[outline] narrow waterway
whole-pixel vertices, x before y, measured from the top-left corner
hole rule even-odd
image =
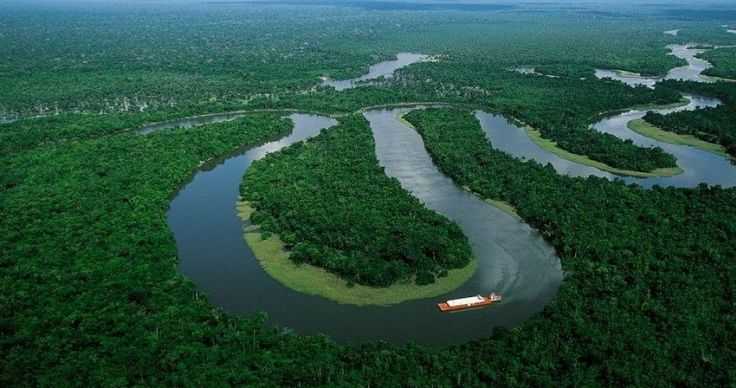
[[[634,120],[641,119],[646,114],[646,110],[631,110],[621,114],[605,119],[593,125],[594,129],[601,132],[609,133],[626,140],[630,140],[635,144],[642,147],[660,147],[666,152],[676,157],[678,166],[685,171],[681,174],[670,177],[658,177],[642,178],[626,177],[625,181],[648,187],[655,185],[681,187],[694,187],[702,183],[710,185],[720,185],[724,187],[731,187],[736,186],[736,168],[730,158],[689,146],[672,144],[658,141],[639,134],[628,128],[628,123]],[[699,109],[716,106],[721,103],[716,99],[691,95],[685,95],[689,103],[683,107],[659,109],[654,111],[662,114],[666,114],[678,111]]]
[[[657,82],[663,80],[680,80],[710,83],[715,81],[711,78],[702,74],[706,69],[713,67],[708,61],[698,58],[697,55],[709,50],[696,48],[691,44],[674,44],[666,46],[670,51],[670,55],[687,61],[687,65],[677,67],[670,69],[664,77],[653,77],[641,76],[639,74],[607,69],[595,69],[595,76],[601,79],[608,78],[620,81],[632,87],[642,85],[650,88],[654,88]]]
[[[338,91],[340,91],[356,87],[367,81],[378,79],[379,77],[389,78],[393,77],[394,72],[397,70],[415,63],[426,61],[430,58],[428,55],[412,53],[398,53],[396,59],[382,62],[370,66],[368,73],[360,77],[353,79],[342,80],[322,79],[322,86],[329,86],[334,88]]]
[[[501,116],[478,111],[476,117],[493,147],[521,159],[534,160],[542,164],[551,164],[559,174],[578,177],[598,176],[612,180],[619,179],[646,187],[658,186],[694,187],[701,183],[726,187],[736,186],[736,168],[729,158],[689,146],[669,144],[638,134],[627,127],[631,120],[640,119],[646,114],[647,110],[629,110],[629,111],[606,118],[593,125],[594,130],[614,135],[620,138],[630,140],[635,144],[642,147],[660,147],[677,158],[677,164],[685,172],[671,177],[652,177],[642,178],[627,176],[618,176],[601,170],[564,159],[540,147],[530,139],[525,130]],[[720,102],[716,99],[691,95],[685,95],[689,102],[685,105],[673,108],[652,109],[656,112],[664,114],[685,110],[692,110],[715,106]]]
[[[139,129],[138,133],[145,135],[155,132],[167,129],[180,128],[186,129],[209,124],[231,121],[244,116],[242,112],[225,112],[221,113],[218,113],[172,120],[158,123],[153,123]]]
[[[663,114],[714,107],[722,103],[715,98],[684,94],[688,104],[675,107],[655,107],[647,110],[633,109],[605,118],[591,126],[594,130],[613,135],[642,147],[660,147],[666,152],[676,157],[678,166],[685,172],[671,177],[651,177],[643,178],[628,176],[619,176],[591,167],[567,160],[541,148],[528,137],[526,131],[500,116],[483,112],[476,112],[476,116],[493,147],[524,160],[534,160],[542,164],[551,164],[558,173],[570,176],[581,177],[596,176],[611,179],[619,179],[648,188],[654,186],[694,187],[702,183],[727,187],[736,186],[736,170],[730,158],[689,146],[672,144],[655,140],[632,131],[628,126],[631,121],[643,118],[648,110]],[[688,65],[673,68],[663,77],[644,77],[634,74],[610,70],[596,70],[596,77],[615,79],[633,87],[643,85],[654,89],[657,82],[663,79],[687,80],[697,82],[713,82],[712,78],[702,75],[703,71],[711,67],[710,63],[695,56],[706,50],[692,48],[690,45],[670,45],[671,55],[687,60]]]
[[[477,111],[475,115],[493,148],[504,152],[523,160],[533,160],[544,165],[551,164],[559,174],[577,177],[598,176],[614,180],[614,175],[596,168],[569,161],[543,149],[531,140],[524,129],[516,125],[509,120],[500,115]]]

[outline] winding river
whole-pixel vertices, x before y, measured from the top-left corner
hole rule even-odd
[[[652,177],[642,178],[627,176],[619,176],[588,166],[567,160],[541,148],[530,139],[525,130],[498,115],[481,112],[476,112],[476,116],[493,147],[522,159],[534,160],[543,164],[551,164],[559,174],[580,177],[596,176],[611,179],[619,179],[646,187],[658,186],[694,187],[701,183],[726,187],[736,186],[736,170],[730,158],[689,146],[666,143],[641,135],[628,128],[628,123],[644,116],[648,110],[632,109],[603,119],[592,125],[592,129],[619,137],[642,147],[659,147],[676,157],[678,166],[685,171],[681,174],[670,177]],[[601,78],[611,78],[625,83],[630,86],[643,85],[654,89],[656,82],[664,79],[673,79],[700,82],[713,82],[712,78],[702,75],[703,71],[711,67],[710,63],[695,56],[705,50],[693,48],[689,45],[670,45],[671,54],[687,61],[688,65],[671,69],[665,77],[644,77],[634,74],[609,70],[596,70],[596,77]],[[686,94],[687,104],[675,107],[664,107],[647,109],[662,114],[667,114],[679,111],[699,109],[718,106],[721,102],[714,98]]]
[[[471,241],[473,251],[478,260],[478,269],[472,278],[458,289],[442,297],[410,301],[391,306],[359,306],[340,304],[320,297],[303,294],[282,286],[264,271],[243,239],[243,225],[234,208],[243,174],[254,160],[315,135],[322,129],[336,124],[333,119],[313,115],[293,114],[294,130],[289,136],[228,158],[214,165],[205,165],[172,201],[168,214],[168,224],[175,236],[182,273],[192,280],[211,302],[229,312],[241,314],[266,312],[272,324],[306,334],[325,334],[341,342],[353,343],[380,340],[398,343],[411,342],[437,345],[459,343],[490,335],[494,327],[515,325],[541,310],[555,294],[562,278],[560,263],[552,248],[533,230],[516,218],[501,211],[457,187],[433,165],[419,136],[395,117],[396,111],[381,110],[365,112],[375,136],[377,156],[389,175],[396,176],[404,187],[431,208],[447,216],[459,224]],[[490,292],[499,291],[506,295],[506,300],[493,308],[457,314],[441,314],[434,305],[438,300]]]
[[[660,186],[694,187],[701,183],[726,187],[736,186],[736,169],[729,158],[689,146],[661,142],[639,134],[628,128],[629,122],[643,117],[647,111],[634,109],[603,119],[592,126],[595,130],[612,134],[623,139],[629,139],[637,145],[644,147],[659,147],[676,157],[678,166],[685,171],[681,174],[669,177],[653,177],[641,178],[629,176],[619,176],[588,166],[564,159],[540,147],[530,139],[525,130],[502,116],[478,111],[475,115],[493,147],[519,158],[529,160],[534,160],[542,164],[551,164],[559,174],[577,177],[599,176],[612,180],[619,179],[645,187]],[[664,114],[685,110],[691,110],[716,106],[721,103],[716,99],[685,94],[689,104],[673,108],[652,109],[653,111]]]
[[[189,117],[150,124],[139,130],[138,133],[145,135],[167,129],[180,128],[186,129],[199,126],[235,120],[236,119],[244,116],[244,113],[240,112],[226,112],[222,113],[218,113]]]
[[[229,312],[239,314],[266,313],[271,324],[303,334],[325,334],[339,342],[354,343],[381,340],[397,343],[413,342],[434,345],[454,344],[489,336],[495,327],[511,327],[541,311],[557,292],[563,277],[560,262],[554,251],[539,234],[521,221],[458,187],[434,165],[419,135],[399,117],[409,108],[375,109],[363,113],[370,125],[376,143],[376,156],[388,175],[396,178],[402,187],[432,209],[457,223],[469,239],[479,267],[471,279],[454,291],[439,297],[409,301],[390,306],[358,306],[341,304],[316,296],[299,293],[280,284],[264,271],[243,239],[243,224],[235,209],[243,174],[254,160],[315,135],[336,123],[334,119],[316,115],[296,114],[289,116],[294,124],[292,135],[204,166],[172,201],[168,214],[168,223],[175,237],[182,273],[192,280],[211,302]],[[633,110],[600,120],[593,128],[630,140],[641,146],[659,146],[676,156],[685,174],[666,178],[621,178],[600,170],[565,160],[543,150],[531,141],[524,130],[498,115],[476,111],[476,116],[493,146],[518,157],[551,163],[559,173],[574,176],[598,176],[610,179],[622,179],[645,186],[660,185],[693,186],[701,182],[731,186],[736,185],[736,174],[728,159],[694,148],[657,142],[628,130],[626,123],[644,115],[646,111]],[[456,314],[440,314],[434,304],[439,300],[490,292],[502,292],[506,297],[504,302],[490,308]],[[188,118],[142,128],[144,133],[171,127],[185,127],[233,119],[244,113],[207,116],[204,120]],[[339,90],[357,86],[355,82],[388,75],[400,65],[394,63],[374,65],[370,74],[355,80],[324,81]],[[718,105],[718,100],[686,95],[689,101],[685,106],[657,109],[660,113]],[[704,67],[694,62],[688,69],[673,70],[672,74],[698,77]],[[407,64],[427,59],[416,56],[407,58],[400,54],[398,60]]]
[[[313,136],[336,123],[334,119],[315,115],[295,114],[289,116],[294,124],[292,135],[203,166],[172,201],[167,216],[168,223],[175,237],[182,273],[193,281],[212,303],[231,313],[246,314],[265,312],[272,324],[304,334],[325,334],[338,341],[352,343],[381,340],[397,343],[413,342],[432,345],[454,344],[489,336],[494,327],[512,327],[540,311],[555,295],[563,278],[560,262],[554,251],[539,234],[521,221],[459,188],[435,167],[425,149],[420,136],[396,116],[410,108],[399,108],[391,110],[370,110],[364,113],[374,134],[377,158],[388,174],[397,178],[402,186],[432,209],[455,221],[469,238],[474,255],[478,259],[477,270],[470,280],[451,293],[434,298],[409,301],[390,306],[358,306],[341,304],[316,296],[299,293],[280,284],[264,271],[243,238],[243,223],[236,213],[235,208],[243,175],[252,162],[280,149]],[[456,314],[443,314],[437,311],[436,304],[439,300],[491,292],[502,292],[506,300],[492,308]],[[145,134],[168,128],[188,127],[234,119],[244,114],[239,112],[175,120],[151,125],[139,131]],[[372,75],[394,70],[394,63],[371,67]],[[406,57],[400,54],[398,60],[413,63],[427,56]],[[338,88],[354,87],[355,83],[350,80]]]
[[[412,64],[429,60],[430,56],[422,54],[410,53],[397,53],[397,59],[381,62],[370,66],[368,73],[358,78],[345,80],[334,80],[326,78],[322,79],[322,86],[329,86],[334,88],[338,91],[340,91],[356,87],[362,83],[382,77],[387,78],[391,78],[396,70]]]
[[[692,44],[675,44],[666,46],[670,51],[670,55],[687,61],[687,65],[677,67],[670,69],[664,77],[652,77],[642,76],[638,74],[618,70],[598,69],[595,70],[595,76],[599,78],[608,78],[620,81],[630,86],[636,86],[643,85],[653,89],[657,82],[663,80],[681,80],[710,83],[715,81],[713,78],[703,75],[702,72],[713,66],[707,61],[696,57],[707,50],[703,49],[694,48]]]

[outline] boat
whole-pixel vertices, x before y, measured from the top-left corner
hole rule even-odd
[[[502,300],[502,296],[500,294],[492,293],[487,296],[479,295],[457,299],[449,300],[436,304],[441,312],[454,312],[485,307]]]

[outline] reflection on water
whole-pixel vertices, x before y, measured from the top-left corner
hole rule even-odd
[[[628,128],[628,122],[642,118],[647,112],[643,110],[631,110],[602,120],[592,126],[596,130],[611,134],[623,139],[631,140],[635,144],[642,147],[659,147],[676,157],[678,166],[683,169],[684,173],[671,177],[651,177],[647,178],[621,177],[561,158],[539,147],[529,138],[524,130],[500,116],[477,111],[476,116],[493,147],[519,158],[532,159],[542,164],[550,163],[558,173],[571,176],[596,176],[612,179],[622,179],[628,183],[634,183],[648,188],[654,185],[682,187],[694,187],[701,183],[731,187],[736,186],[736,171],[730,159],[692,147],[661,142],[638,134]],[[690,102],[680,107],[657,109],[653,111],[663,114],[686,110],[692,110],[716,106],[720,103],[717,99],[691,95],[684,95]]]
[[[642,76],[636,73],[628,73],[617,70],[595,69],[595,76],[600,79],[607,79],[605,78],[616,80],[622,82],[631,87],[641,86],[645,86],[651,89],[653,89],[656,83],[662,79],[662,77],[650,77]]]
[[[208,115],[192,117],[174,120],[158,123],[151,124],[139,129],[137,132],[144,135],[167,129],[180,128],[184,128],[186,129],[198,126],[235,120],[245,115],[242,113],[229,113],[220,113]]]
[[[323,333],[339,341],[351,343],[380,340],[398,343],[453,344],[490,335],[493,327],[515,325],[537,312],[555,295],[562,277],[559,261],[550,247],[529,227],[457,188],[431,164],[419,138],[412,130],[400,124],[390,111],[365,113],[375,134],[380,162],[393,173],[400,171],[402,186],[409,182],[413,192],[428,204],[459,223],[472,242],[474,254],[480,259],[478,272],[455,292],[435,298],[410,301],[388,307],[343,305],[319,297],[302,294],[284,287],[262,270],[243,238],[243,226],[234,209],[242,177],[252,161],[295,142],[317,134],[320,130],[335,124],[334,120],[318,116],[292,115],[295,124],[294,133],[288,137],[227,159],[212,169],[198,172],[190,183],[181,190],[171,204],[167,221],[175,236],[182,273],[192,280],[211,302],[229,312],[247,314],[266,311],[271,323],[305,334]],[[508,300],[491,308],[455,314],[439,313],[435,305],[440,300],[492,291],[503,291]]]
[[[387,175],[397,178],[403,188],[422,201],[427,207],[444,215],[459,225],[470,241],[479,264],[478,272],[461,290],[451,293],[455,296],[473,295],[477,293],[502,292],[506,297],[507,304],[520,306],[515,308],[516,316],[508,312],[505,305],[500,305],[480,315],[488,315],[477,319],[486,319],[489,326],[493,325],[498,316],[504,316],[506,320],[519,321],[540,310],[556,292],[562,277],[559,260],[550,246],[529,226],[456,186],[451,179],[443,175],[433,163],[420,136],[412,129],[397,119],[402,110],[367,111],[364,115],[369,121],[376,141],[376,153]]]
[[[478,111],[475,115],[492,146],[497,149],[521,159],[534,160],[544,165],[551,164],[558,173],[570,176],[580,177],[597,176],[613,179],[613,175],[595,168],[579,164],[559,157],[541,148],[531,140],[524,129],[515,125],[504,117],[499,115]]]
[[[337,91],[341,91],[359,86],[361,82],[373,80],[380,78],[380,77],[389,78],[393,77],[394,72],[399,69],[415,63],[426,61],[430,59],[429,55],[410,53],[398,53],[397,59],[378,63],[374,65],[370,66],[368,73],[358,78],[345,80],[339,80],[323,79],[322,86],[329,86],[334,87]]]
[[[511,69],[511,70],[521,74],[530,75],[544,76],[550,78],[560,78],[559,76],[547,74],[542,73],[537,71],[536,68],[527,66],[522,66],[520,67],[516,67]]]
[[[676,157],[678,166],[683,169],[684,173],[671,177],[655,177],[642,179],[627,177],[625,181],[649,187],[654,185],[682,187],[694,187],[701,183],[731,187],[736,186],[736,169],[728,158],[689,146],[664,143],[639,134],[629,129],[627,125],[630,121],[643,118],[647,111],[641,110],[633,110],[605,119],[595,124],[593,128],[599,131],[612,134],[623,139],[630,140],[635,144],[642,147],[660,147],[666,152]],[[714,107],[720,104],[720,100],[701,96],[685,95],[689,102],[686,106],[654,110],[659,113],[666,114],[686,110],[693,110],[708,107]]]
[[[693,48],[692,44],[684,45],[673,44],[666,47],[671,51],[670,55],[686,60],[688,64],[684,66],[677,67],[670,69],[665,77],[648,77],[633,73],[624,72],[615,70],[595,69],[595,76],[598,78],[609,78],[623,82],[630,86],[635,86],[642,85],[653,89],[657,81],[664,80],[685,80],[710,83],[714,82],[710,77],[702,75],[702,72],[713,66],[708,62],[695,56],[708,50]]]

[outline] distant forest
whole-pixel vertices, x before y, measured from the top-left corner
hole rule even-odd
[[[257,3],[36,3],[0,3],[0,321],[0,386],[496,386],[734,386],[736,380],[736,188],[709,187],[645,189],[599,178],[569,178],[535,162],[518,160],[492,147],[472,113],[475,109],[499,113],[535,128],[562,149],[614,167],[644,172],[676,165],[676,159],[659,148],[644,148],[589,128],[603,116],[635,107],[677,103],[682,91],[720,98],[724,106],[664,116],[648,114],[646,120],[666,131],[689,134],[724,145],[734,155],[736,91],[733,84],[666,81],[653,90],[594,77],[597,67],[658,76],[686,63],[668,54],[668,44],[693,42],[734,46],[736,37],[722,26],[736,26],[736,9],[731,5],[541,3],[528,2],[511,5],[345,1],[273,5]],[[243,192],[258,208],[253,217],[267,231],[280,234],[301,262],[316,264],[358,285],[387,286],[407,280],[428,284],[470,261],[468,242],[455,224],[425,207],[377,167],[368,126],[358,113],[365,107],[418,102],[449,102],[454,108],[429,109],[408,114],[438,168],[458,185],[486,200],[504,200],[557,251],[565,278],[553,302],[525,322],[463,345],[444,347],[378,342],[353,346],[279,327],[261,313],[240,316],[226,313],[179,271],[176,241],[166,221],[171,199],[206,162],[285,137],[291,128],[281,108],[335,116],[339,125],[306,143],[290,147],[255,164],[244,179],[252,184]],[[437,60],[407,66],[389,78],[343,92],[320,86],[320,77],[351,79],[403,51],[433,55]],[[136,132],[143,124],[202,114],[242,110],[252,112],[237,120],[191,128],[174,128],[143,136]],[[716,65],[708,74],[724,77],[734,73],[729,51],[718,49],[702,55]],[[532,67],[555,78],[515,72],[517,67]],[[662,32],[680,28],[676,37]]]

